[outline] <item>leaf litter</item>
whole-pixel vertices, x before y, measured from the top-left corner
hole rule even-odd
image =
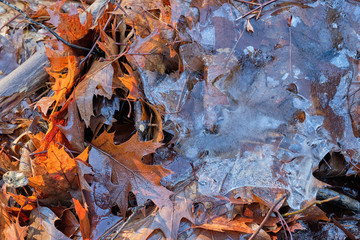
[[[119,239],[231,239],[243,237],[273,239],[289,235],[296,237],[312,236],[333,239],[330,229],[337,229],[339,239],[352,238],[360,233],[350,226],[356,224],[358,214],[351,211],[351,202],[357,203],[359,131],[358,95],[359,67],[358,14],[360,7],[355,1],[222,1],[132,1],[105,4],[106,9],[100,18],[89,13],[79,17],[82,11],[63,1],[32,14],[38,20],[55,27],[58,34],[70,43],[93,49],[92,54],[74,49],[54,39],[44,41],[50,66],[47,70],[51,86],[29,99],[36,106],[30,114],[20,111],[24,119],[42,115],[41,125],[37,119],[35,130],[27,133],[28,138],[20,137],[30,126],[25,124],[2,135],[7,139],[19,139],[20,152],[12,151],[4,144],[1,151],[1,172],[24,170],[17,168],[17,163],[30,165],[23,178],[28,178],[28,185],[16,188],[4,184],[1,196],[1,232],[7,236],[14,234],[20,238],[97,239],[104,236]],[[5,54],[12,54],[11,66],[0,69],[6,74],[17,65],[15,52],[21,53],[19,43],[16,49],[7,48]],[[325,187],[332,186],[337,196],[327,203],[315,199],[324,199]],[[2,121],[14,126],[16,113],[12,113]],[[25,25],[6,24],[6,29],[23,30]],[[329,210],[332,201],[348,211]],[[347,228],[341,218],[349,216],[355,219]],[[308,225],[314,221],[321,225],[318,231],[311,230]],[[69,218],[70,223],[62,226],[55,223]],[[26,143],[30,141],[35,150],[28,151]],[[335,211],[337,220],[328,217]],[[277,215],[268,215],[269,209]],[[340,201],[349,198],[346,203]]]

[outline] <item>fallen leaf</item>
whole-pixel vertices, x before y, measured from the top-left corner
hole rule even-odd
[[[38,107],[41,113],[46,116],[48,111],[48,110],[53,103],[54,103],[55,99],[54,99],[51,97],[43,97],[36,103],[35,108]]]
[[[139,85],[138,79],[136,77],[134,72],[130,66],[128,64],[124,63],[123,62],[124,67],[125,67],[129,74],[127,76],[126,73],[123,77],[119,77],[119,79],[124,86],[129,90],[129,93],[127,97],[132,100],[135,100],[139,98],[140,96],[138,85]]]
[[[194,228],[201,228],[214,231],[221,231],[219,232],[228,231],[236,231],[246,233],[253,233],[254,231],[246,224],[248,223],[252,223],[253,219],[251,218],[237,217],[233,220],[229,219],[225,216],[219,216],[214,218],[213,219],[212,217],[211,222],[205,223],[199,226],[193,225]]]
[[[249,19],[247,19],[246,27],[246,31],[249,32],[253,33],[254,31],[254,30],[251,24]]]
[[[54,200],[63,198],[65,199],[69,198],[68,191],[75,183],[75,179],[77,167],[75,160],[69,156],[66,152],[64,148],[58,148],[53,144],[51,143],[48,148],[46,156],[37,155],[33,162],[34,166],[33,165],[34,177],[29,179],[29,184],[35,187],[42,193],[52,197]]]
[[[159,73],[164,74],[166,70],[177,70],[179,64],[177,55],[171,58],[169,49],[166,45],[168,41],[161,33],[160,29],[156,28],[150,35],[145,38],[137,38],[134,43],[132,43],[130,48],[126,55],[127,60],[133,65],[142,69],[151,71],[155,71]]]
[[[113,93],[112,86],[114,70],[111,64],[105,61],[106,62],[95,61],[90,68],[84,79],[79,83],[75,89],[75,98],[81,117],[84,121],[87,127],[90,125],[90,119],[93,114],[93,95],[100,95],[105,97],[111,99]]]
[[[30,225],[28,233],[28,239],[49,240],[53,239],[70,240],[70,239],[57,229],[54,224],[55,222],[58,218],[53,211],[46,207],[40,207],[40,206],[36,209],[35,209],[31,212],[30,219]]]
[[[66,122],[64,126],[60,125],[57,126],[67,139],[71,145],[71,149],[77,151],[81,152],[85,149],[84,142],[84,134],[85,130],[84,123],[80,119],[79,113],[74,99],[71,99],[68,106],[67,111],[68,112]]]
[[[80,229],[82,236],[83,239],[90,239],[91,232],[90,231],[90,222],[89,220],[87,211],[82,206],[79,201],[73,198],[73,200],[76,212],[79,218],[80,225]]]
[[[102,181],[110,193],[112,202],[118,205],[124,216],[128,206],[128,195],[130,191],[135,194],[138,205],[143,205],[149,199],[153,201],[160,209],[165,206],[172,205],[168,197],[173,193],[160,185],[161,178],[168,175],[172,172],[158,165],[145,165],[140,161],[143,156],[154,152],[162,144],[153,142],[139,142],[136,135],[132,136],[130,140],[117,146],[113,142],[113,135],[105,132],[92,142],[93,147],[90,152],[89,157],[89,162],[92,166],[98,178],[102,177]]]
[[[68,13],[62,13],[58,10],[57,9],[51,10],[53,9],[47,9],[48,12],[50,16],[50,18],[49,22],[52,23],[56,28],[57,26],[57,31],[61,37],[62,37],[69,42],[73,43],[74,42],[82,38],[89,32],[90,28],[92,25],[92,18],[93,18],[92,14],[87,12],[86,15],[86,19],[83,25],[80,21],[79,15],[71,15]]]
[[[179,227],[181,220],[187,219],[193,223],[193,215],[191,212],[192,205],[192,201],[187,197],[186,198],[183,192],[176,196],[173,205],[163,207],[157,211],[154,211],[143,219],[134,221],[133,223],[129,223],[127,227],[125,227],[120,236],[125,239],[147,239],[155,230],[160,229],[164,235],[166,239],[178,239],[178,235]]]
[[[50,62],[50,67],[46,69],[50,76],[52,76],[55,80],[55,84],[51,87],[55,94],[50,98],[56,101],[56,105],[60,105],[65,102],[66,96],[72,89],[76,78],[79,72],[78,64],[77,60],[75,56],[61,56],[61,54],[56,51],[49,49],[51,48],[46,48],[46,54]]]

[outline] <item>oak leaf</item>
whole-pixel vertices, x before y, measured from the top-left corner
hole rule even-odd
[[[91,13],[86,13],[86,19],[83,25],[78,14],[74,15],[70,15],[69,13],[62,13],[57,9],[47,9],[51,19],[48,21],[53,24],[57,29],[58,34],[66,40],[72,43],[84,37],[89,31],[92,26],[92,21],[93,17]]]
[[[160,184],[161,178],[168,175],[172,172],[158,165],[146,165],[140,160],[143,156],[154,152],[162,144],[154,142],[139,142],[137,139],[137,134],[131,137],[128,141],[117,146],[113,142],[114,135],[105,132],[92,142],[92,148],[89,155],[89,162],[96,173],[95,177],[99,179],[106,187],[110,193],[110,200],[118,205],[124,216],[128,206],[128,196],[130,191],[135,194],[138,205],[143,205],[149,199],[153,201],[160,209],[165,206],[171,205],[169,198],[172,193]]]
[[[79,71],[77,67],[77,60],[75,56],[61,56],[61,54],[56,51],[46,48],[46,54],[50,62],[50,67],[46,69],[50,76],[52,76],[55,80],[55,84],[51,87],[55,94],[51,98],[56,101],[57,105],[64,103],[66,96],[71,90],[74,84],[76,76],[78,75]]]
[[[95,61],[90,68],[84,79],[78,84],[75,90],[75,98],[81,117],[84,121],[87,127],[90,125],[90,119],[93,114],[94,116],[93,107],[93,95],[100,95],[105,97],[111,99],[113,93],[112,88],[114,70],[111,64],[105,62]]]
[[[160,229],[164,235],[166,239],[177,239],[177,237],[181,220],[186,219],[193,222],[193,215],[191,212],[193,202],[186,196],[184,192],[180,192],[182,193],[177,194],[174,200],[173,205],[166,206],[159,210],[152,213],[141,220],[135,220],[133,224],[129,223],[127,229],[126,227],[120,237],[127,239],[147,239],[155,230]]]
[[[55,227],[55,222],[58,218],[53,211],[46,207],[40,207],[40,206],[36,209],[35,209],[31,212],[30,219],[30,225],[28,239],[50,240],[51,239],[60,239],[65,240],[70,239],[61,232]]]
[[[33,186],[40,190],[40,192],[55,199],[63,197],[65,200],[68,196],[67,191],[72,187],[75,182],[75,179],[77,167],[75,160],[69,156],[66,152],[64,148],[60,148],[60,149],[51,143],[48,148],[47,155],[43,156],[39,154],[34,160],[34,177],[29,178],[29,185]]]

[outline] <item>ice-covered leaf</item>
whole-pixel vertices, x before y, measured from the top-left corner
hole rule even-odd
[[[116,203],[120,208],[123,215],[127,209],[128,201],[128,195],[130,191],[135,194],[138,204],[141,205],[145,203],[147,199],[151,200],[160,208],[171,205],[169,196],[173,193],[160,185],[161,178],[166,176],[172,172],[158,165],[146,165],[140,160],[143,156],[154,152],[162,144],[153,142],[139,142],[136,135],[132,136],[130,140],[117,146],[113,142],[113,135],[105,132],[92,142],[93,147],[89,154],[89,162],[93,168],[99,181],[104,185],[109,193],[111,202]]]

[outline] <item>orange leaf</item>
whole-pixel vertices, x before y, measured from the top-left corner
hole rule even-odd
[[[220,216],[215,218],[214,218],[210,221],[212,222],[206,223],[198,226],[194,226],[192,227],[199,228],[208,229],[208,230],[224,232],[222,231],[234,231],[246,233],[254,233],[253,229],[249,227],[246,223],[252,223],[253,219],[249,218],[237,217],[233,220],[229,219],[225,216]]]
[[[79,72],[77,66],[77,59],[73,56],[59,56],[59,54],[52,50],[47,47],[46,52],[47,56],[50,62],[51,67],[46,69],[50,76],[54,77],[55,83],[52,88],[55,93],[52,99],[56,101],[56,105],[64,103],[66,96],[71,90],[73,86],[76,77]],[[61,73],[65,71],[67,73]]]
[[[125,75],[124,77],[119,77],[120,80],[125,86],[129,91],[129,93],[128,98],[134,100],[138,99],[140,96],[138,86],[138,81],[132,69],[128,64],[124,63],[124,66],[129,73],[129,75]]]
[[[44,186],[40,178],[31,178],[31,183],[37,187],[41,192],[47,195],[60,198],[67,196],[67,192],[72,185],[75,181],[75,177],[77,166],[75,160],[69,156],[63,148],[59,149],[52,143],[50,143],[47,152],[46,156],[37,155],[37,157],[34,161],[34,177],[42,176],[44,182]]]
[[[70,42],[73,42],[82,38],[88,33],[92,25],[92,19],[93,17],[91,13],[86,13],[86,20],[83,25],[80,21],[79,15],[71,15],[67,13],[60,13],[56,8],[55,10],[47,9],[49,14],[51,18],[50,22],[55,26],[57,27],[57,31],[61,37]]]
[[[80,224],[80,229],[82,236],[83,239],[90,239],[90,233],[91,235],[90,228],[90,223],[86,209],[82,207],[82,206],[79,201],[73,198],[73,200],[76,212],[79,218]]]

